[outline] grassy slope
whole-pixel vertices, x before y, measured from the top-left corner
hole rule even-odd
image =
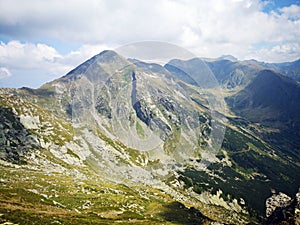
[[[168,211],[173,201],[170,197],[159,191],[150,188],[142,187],[131,187],[119,184],[112,184],[108,182],[102,182],[98,177],[92,177],[91,173],[88,179],[84,180],[62,174],[51,173],[47,174],[37,171],[19,168],[10,168],[1,166],[0,199],[0,204],[1,222],[8,221],[20,224],[39,224],[43,223],[48,224],[109,224],[115,223],[128,224],[159,224],[164,222],[167,224],[176,224],[176,220],[172,222],[170,218],[163,214]]]

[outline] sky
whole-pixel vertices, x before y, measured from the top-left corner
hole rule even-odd
[[[186,49],[200,57],[217,57],[230,54],[241,60],[252,59],[267,62],[285,62],[300,59],[300,0],[203,0],[94,0],[0,0],[0,87],[20,87],[24,86],[36,88],[49,81],[62,76],[75,67],[89,58],[105,49],[114,49],[126,44],[143,41],[161,41],[177,45]]]

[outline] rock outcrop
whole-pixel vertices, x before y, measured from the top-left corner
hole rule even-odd
[[[280,192],[279,194],[274,194],[269,198],[266,201],[266,212],[267,220],[266,224],[269,225],[290,224],[300,225],[300,188],[298,192],[295,196],[295,198],[292,198],[285,194]]]
[[[28,131],[23,125],[18,117],[14,114],[12,110],[8,108],[0,107],[0,147],[1,145],[0,152],[0,159],[7,160],[11,162],[18,163],[24,162],[20,160],[20,156],[27,152],[28,150],[36,148],[39,145],[36,141]]]

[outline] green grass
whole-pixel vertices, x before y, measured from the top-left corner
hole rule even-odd
[[[80,160],[80,157],[71,150],[68,148],[67,149],[67,154],[68,154]]]
[[[143,138],[144,136],[145,138],[145,134],[143,129],[139,122],[136,122],[136,130],[138,135]]]
[[[0,213],[3,214],[0,219],[1,222],[9,221],[14,223],[23,224],[50,224],[59,222],[63,224],[112,224],[116,223],[121,224],[178,224],[178,218],[174,220],[170,218],[170,209],[168,205],[172,204],[172,199],[159,191],[150,188],[140,187],[128,187],[128,186],[104,183],[98,180],[79,180],[75,183],[73,177],[69,177],[61,174],[46,175],[38,172],[2,168],[1,176],[3,180],[10,180],[0,184]],[[187,218],[187,209],[181,210],[179,207],[181,218]],[[86,208],[82,207],[89,201],[92,203]],[[29,190],[34,190],[39,193],[37,194]]]
[[[131,187],[102,181],[96,177],[92,177],[88,180],[82,180],[66,175],[58,173],[51,173],[45,174],[39,171],[33,171],[22,169],[9,168],[1,166],[0,199],[0,213],[3,214],[0,218],[0,222],[8,221],[20,224],[50,224],[58,221],[63,224],[110,224],[114,222],[124,224],[140,224],[144,223],[157,224],[163,223],[164,218],[160,216],[164,209],[164,204],[171,202],[171,198],[162,193],[157,190],[145,187]],[[147,209],[153,205],[157,206],[149,213]]]
[[[25,167],[13,168],[15,167],[0,166],[0,223],[11,222],[21,225],[30,224],[121,224],[198,224],[203,222],[212,221],[197,210],[189,207],[194,206],[213,216],[212,212],[218,213],[222,212],[221,215],[227,215],[225,209],[218,209],[214,206],[204,206],[199,202],[188,202],[187,206],[175,201],[172,197],[160,190],[140,184],[130,185],[118,184],[104,180],[93,172],[86,168],[77,168],[77,170],[86,175],[86,179],[75,177],[66,173],[25,169]],[[220,220],[217,216],[215,219]]]

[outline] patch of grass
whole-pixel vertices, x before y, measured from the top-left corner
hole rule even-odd
[[[80,160],[80,157],[71,150],[68,148],[67,149],[67,154],[68,154]]]
[[[145,134],[143,129],[139,122],[136,122],[136,128],[137,134],[141,137],[145,137]]]

